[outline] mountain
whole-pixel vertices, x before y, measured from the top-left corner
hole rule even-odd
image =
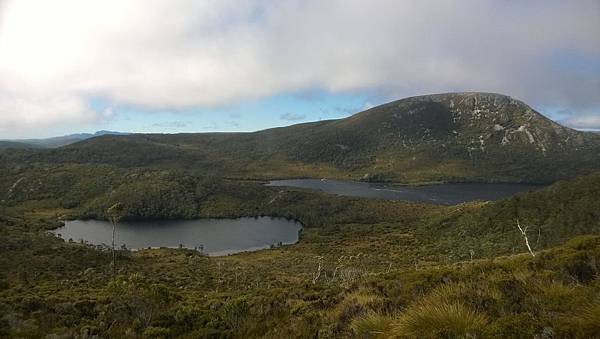
[[[34,148],[38,148],[39,146],[34,145],[23,142],[14,141],[10,141],[0,140],[0,149],[10,148],[13,149],[19,149]]]
[[[543,116],[524,103],[504,95],[489,93],[448,93],[407,98],[376,107],[343,119],[313,122],[249,133],[161,134],[107,135],[82,141],[57,150],[24,152],[11,155],[5,152],[3,156],[16,160],[25,158],[29,161],[69,163],[108,163],[125,167],[150,166],[189,169],[233,177],[260,178],[313,176],[411,183],[441,181],[550,182],[600,170],[600,134],[577,131],[560,125]]]
[[[19,147],[19,144],[23,144],[27,145],[25,148],[55,148],[65,146],[80,141],[99,136],[108,135],[127,135],[128,133],[101,130],[94,133],[80,133],[48,138],[42,139],[23,139],[4,141],[0,141],[0,148],[23,148],[25,147]],[[10,146],[10,142],[15,145]]]

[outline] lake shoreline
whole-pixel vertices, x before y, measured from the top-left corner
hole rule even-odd
[[[210,218],[175,221],[171,220],[136,222],[120,222],[117,226],[115,246],[119,248],[123,246],[129,250],[142,250],[150,248],[184,248],[190,250],[196,250],[209,256],[222,256],[254,251],[295,244],[299,241],[304,225],[298,221],[277,217],[270,217],[266,216],[254,218],[216,219]],[[81,242],[97,246],[106,246],[111,243],[112,223],[100,220],[74,220],[65,222],[65,226],[49,231],[53,235],[58,236],[65,241]]]

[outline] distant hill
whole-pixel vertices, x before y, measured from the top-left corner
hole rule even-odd
[[[94,133],[81,133],[62,136],[48,138],[42,139],[22,139],[6,141],[0,141],[0,148],[23,148],[18,146],[18,144],[25,144],[30,147],[37,148],[55,148],[65,146],[77,142],[91,138],[104,135],[127,135],[128,133],[101,130]],[[5,147],[2,146],[6,143],[17,143],[13,146]]]
[[[249,133],[158,134],[110,135],[89,139],[55,150],[8,154],[4,151],[4,156],[14,160],[85,163],[108,163],[126,167],[137,166],[154,166],[202,171],[234,177],[253,178],[296,177],[309,176],[404,182],[463,181],[550,182],[600,170],[600,134],[577,131],[560,125],[546,118],[524,103],[504,95],[489,93],[448,93],[407,98],[373,108],[344,119],[307,123]]]
[[[10,141],[4,141],[0,140],[0,149],[18,149],[35,148],[39,148],[39,146],[30,144],[24,142]]]

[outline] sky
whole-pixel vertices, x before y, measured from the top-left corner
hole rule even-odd
[[[373,106],[409,96],[453,91],[479,91],[503,93],[524,101],[537,110],[563,124],[578,129],[600,129],[600,0],[557,1],[477,0],[302,0],[213,0],[52,0],[0,0],[0,139],[37,138],[100,130],[131,132],[165,132],[251,131],[309,121],[345,117]]]

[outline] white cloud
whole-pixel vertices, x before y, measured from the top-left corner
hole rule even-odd
[[[335,92],[368,90],[383,93],[390,99],[416,94],[457,90],[478,90],[504,92],[533,103],[568,107],[575,111],[580,107],[600,106],[600,65],[590,70],[551,63],[552,56],[566,52],[591,60],[600,60],[600,2],[593,0],[571,1],[464,1],[438,0],[386,1],[382,0],[278,1],[274,2],[218,0],[210,1],[178,0],[104,0],[100,1],[56,0],[51,1],[9,0],[0,7],[0,127],[28,128],[72,121],[94,121],[112,115],[93,111],[87,104],[90,97],[102,97],[116,103],[158,109],[227,105],[245,99],[259,98],[279,93],[319,88]]]
[[[52,125],[57,122],[67,124],[72,123],[93,122],[97,122],[101,117],[89,108],[86,103],[77,96],[63,93],[59,93],[48,95],[31,95],[31,93],[18,93],[0,90],[0,126],[5,130],[20,128],[40,128]]]
[[[574,116],[567,119],[561,121],[561,123],[567,126],[578,129],[596,130],[600,130],[600,115],[584,115],[580,116]]]
[[[102,113],[102,117],[107,120],[112,118],[117,115],[116,114],[116,113],[112,107],[108,107],[104,109]]]

